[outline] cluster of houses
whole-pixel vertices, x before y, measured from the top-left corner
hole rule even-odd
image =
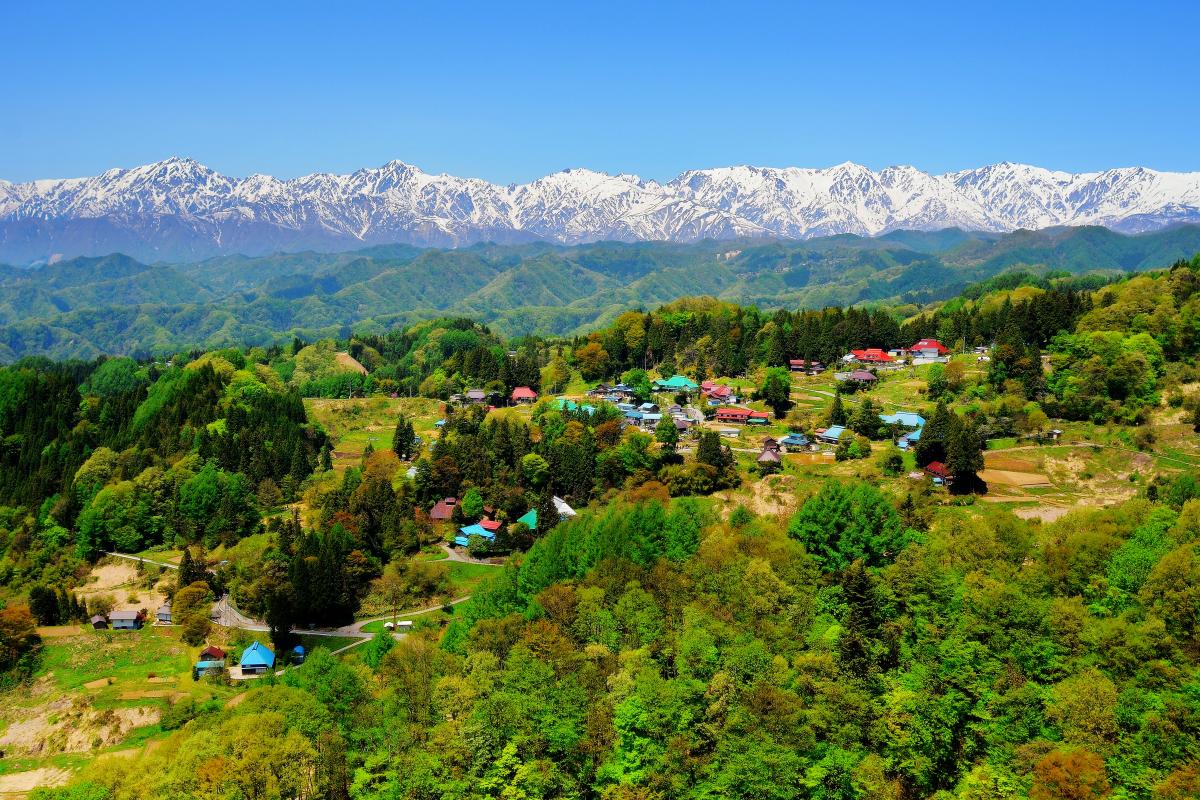
[[[734,404],[738,403],[738,397],[734,388],[724,384],[718,384],[711,381],[705,381],[700,384],[700,393],[706,400],[708,406],[719,406],[723,404]]]
[[[449,399],[451,403],[462,405],[485,405],[494,410],[502,400],[503,395],[496,392],[490,392],[481,388],[472,388],[463,393],[451,395]],[[519,386],[514,388],[508,398],[509,402],[514,405],[535,403],[538,398],[538,392],[527,386]]]
[[[624,414],[624,426],[641,428],[652,432],[661,422],[664,416],[670,419],[681,434],[690,431],[694,424],[694,420],[689,417],[686,410],[678,404],[673,404],[663,409],[653,402],[647,402],[637,406],[631,403],[621,402],[616,404],[618,409]]]
[[[916,445],[919,440],[926,421],[919,413],[903,411],[892,414],[881,414],[880,417],[885,425],[895,425],[905,428],[912,429],[896,438],[896,444],[902,450],[906,450]]]
[[[110,612],[106,615],[100,614],[93,615],[89,621],[93,629],[98,630],[108,629],[117,630],[140,630],[145,624],[149,614],[144,610],[137,611],[131,610],[117,610]],[[167,610],[167,620],[165,624],[170,624],[170,617],[169,606],[164,606]]]
[[[780,465],[782,454],[809,451],[815,447],[808,437],[801,433],[790,432],[785,436],[779,439],[767,437],[763,440],[762,450],[756,460],[757,464],[764,472],[772,471]]]
[[[460,527],[453,541],[454,545],[465,548],[469,545],[471,536],[478,536],[489,542],[494,542],[497,534],[504,526],[503,522],[495,518],[494,509],[484,507],[484,517],[473,523]],[[459,503],[456,497],[447,497],[437,502],[428,513],[431,521],[442,523],[450,522]],[[577,513],[562,497],[554,496],[553,503],[560,518],[564,519],[574,517]],[[532,508],[517,520],[533,530],[537,530],[537,508]]]
[[[108,629],[117,630],[139,630],[146,624],[149,618],[148,612],[144,609],[139,611],[129,610],[119,610],[111,611],[107,615],[99,614],[94,615],[90,618],[89,622],[93,629],[98,630]],[[170,604],[165,602],[157,611],[153,623],[157,625],[173,625],[173,619]]]
[[[886,425],[892,425],[909,429],[896,437],[896,444],[900,449],[906,450],[914,446],[919,439],[926,421],[920,414],[913,412],[901,411],[891,414],[879,414],[880,420]],[[848,428],[842,425],[833,425],[826,428],[819,428],[814,431],[815,446],[836,446],[841,438]]]
[[[945,363],[948,359],[949,349],[936,339],[924,338],[909,347],[892,348],[886,351],[881,348],[854,349],[842,357],[841,361],[846,364],[855,364],[879,368],[895,368],[901,366],[898,362],[907,360],[915,365],[931,363]]]
[[[597,386],[587,392],[588,396],[607,401],[615,404],[623,402],[627,402],[635,398],[636,392],[633,388],[623,383],[619,383],[612,386],[600,382]]]
[[[244,680],[256,678],[269,673],[274,669],[276,662],[276,655],[267,647],[257,640],[244,649],[236,665],[227,665],[228,655],[222,648],[210,644],[199,653],[199,659],[193,666],[193,678],[197,681],[200,677],[224,675],[228,669],[229,678],[236,680]],[[300,664],[305,661],[307,653],[303,645],[295,645],[289,654],[290,663]]]
[[[789,368],[791,372],[804,373],[810,375],[816,375],[824,371],[825,367],[821,362],[816,360],[796,359],[789,359]]]

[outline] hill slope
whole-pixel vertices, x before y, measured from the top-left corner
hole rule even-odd
[[[156,352],[236,343],[271,344],[295,333],[308,337],[335,335],[352,329],[368,331],[447,314],[480,318],[504,334],[567,334],[610,320],[623,310],[665,303],[684,296],[706,295],[763,308],[811,308],[888,300],[922,303],[951,297],[967,285],[1014,268],[1080,271],[1160,268],[1200,250],[1200,226],[1183,226],[1131,237],[1102,228],[1060,228],[1004,234],[904,231],[877,238],[842,235],[804,241],[665,243],[602,243],[569,247],[548,244],[482,245],[450,250],[385,245],[352,253],[222,257],[192,264],[150,266],[123,255],[72,259],[34,270],[0,269],[0,358],[9,360],[28,354],[91,358],[101,353]]]

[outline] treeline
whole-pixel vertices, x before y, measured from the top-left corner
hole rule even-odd
[[[269,368],[234,350],[207,354],[186,367],[163,364],[139,364],[125,357],[86,364],[27,360],[0,371],[0,503],[9,507],[0,517],[0,545],[6,584],[56,583],[75,569],[74,559],[89,559],[106,550],[136,551],[153,545],[230,544],[258,529],[262,508],[294,495],[328,451],[324,433],[307,422],[301,401]]]

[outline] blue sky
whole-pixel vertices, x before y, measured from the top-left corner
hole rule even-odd
[[[1133,165],[1200,171],[1200,68],[1194,59],[1200,15],[1196,2],[1128,4],[991,2],[969,10],[965,4],[839,3],[510,2],[268,3],[82,3],[73,5],[11,0],[0,11],[0,177],[12,180],[83,175],[182,154],[233,176],[261,172],[287,177],[318,171],[344,172],[398,158],[429,170],[515,183],[573,165],[666,179],[685,169],[736,164],[826,166],[850,159],[874,168],[903,163],[938,172],[1009,160],[1074,171]]]

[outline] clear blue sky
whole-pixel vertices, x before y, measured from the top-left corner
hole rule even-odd
[[[96,3],[63,4],[10,0],[0,10],[0,176],[10,180],[89,175],[113,166],[131,166],[175,155],[189,156],[232,176],[260,172],[286,177],[317,171],[347,171],[400,158],[425,170],[518,182],[573,165],[666,179],[686,168],[736,164],[826,166],[850,159],[874,168],[905,163],[936,172],[1010,160],[1075,171],[1132,165],[1200,171],[1200,65],[1196,60],[1200,11],[1195,1],[1141,4],[1010,2],[925,4],[805,3],[511,2],[266,3]]]

